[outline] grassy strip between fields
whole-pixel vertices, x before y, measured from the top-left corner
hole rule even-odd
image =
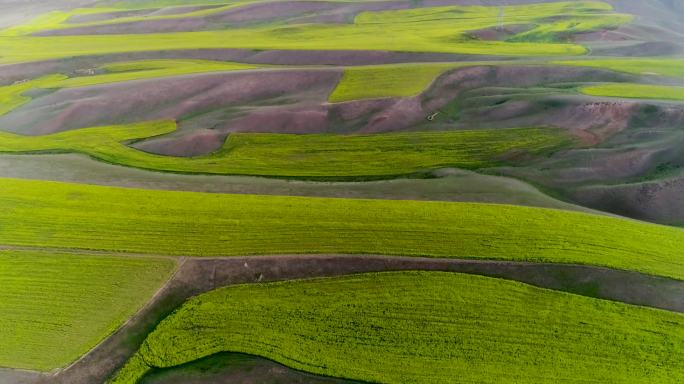
[[[107,162],[148,169],[173,172],[315,178],[348,178],[404,175],[428,169],[449,166],[471,169],[482,168],[504,163],[504,158],[514,153],[537,154],[548,152],[570,143],[570,139],[559,130],[542,128],[499,129],[487,130],[397,133],[373,135],[335,135],[329,134],[305,135],[232,133],[223,148],[212,155],[188,158],[155,155],[126,146],[123,142],[170,133],[177,129],[174,121],[158,121],[121,126],[91,128],[33,137],[0,132],[0,152],[8,153],[23,152],[72,152],[83,153]]]
[[[684,280],[684,231],[680,229],[609,217],[547,209],[486,204],[234,195],[142,190],[10,179],[0,179],[0,244],[20,246],[51,247],[175,255],[207,256],[346,253],[351,254],[377,254],[586,264],[641,272]]]
[[[550,64],[601,68],[628,73],[643,75],[652,75],[676,77],[684,77],[684,59],[662,59],[656,58],[652,59],[630,58],[618,58],[614,59],[583,60],[565,61],[555,61]]]
[[[148,300],[170,275],[176,264],[171,259],[98,256],[11,251],[0,251],[0,366],[45,371],[63,367],[77,359],[115,330]],[[13,209],[2,202],[2,211]]]
[[[684,377],[684,315],[637,307],[536,288],[519,283],[477,276],[436,272],[401,272],[361,275],[339,278],[228,287],[211,292],[190,300],[158,326],[112,383],[133,384],[151,367],[175,366],[223,351],[239,352],[262,356],[303,371],[371,382],[394,383],[501,383],[588,383],[681,383]]]
[[[609,83],[582,87],[580,88],[580,92],[588,95],[597,96],[644,99],[654,99],[669,100],[684,101],[684,87],[680,87],[656,85],[629,83]]]
[[[27,34],[48,30],[84,26],[74,23],[65,23],[71,15],[67,13],[54,13],[43,16],[29,23],[3,31],[0,35],[0,62],[11,63],[113,53],[186,49],[219,49],[226,48],[326,50],[332,46],[341,50],[378,50],[520,56],[543,55],[581,55],[588,51],[581,45],[557,42],[571,34],[613,27],[629,22],[632,16],[615,13],[609,4],[593,1],[576,1],[545,4],[529,4],[506,7],[506,25],[530,25],[532,29],[507,41],[486,41],[473,39],[469,32],[497,27],[499,8],[467,6],[431,7],[381,12],[363,12],[357,16],[353,24],[312,24],[284,25],[277,23],[265,24],[251,27],[206,31],[117,35],[48,36],[32,36]],[[180,15],[155,16],[149,19],[205,16],[217,12],[217,7]],[[87,23],[85,27],[128,22],[145,22],[145,16]],[[103,10],[85,10],[84,14],[98,13]],[[224,10],[241,4],[228,4]]]

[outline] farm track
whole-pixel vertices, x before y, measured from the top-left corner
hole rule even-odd
[[[535,286],[684,313],[684,282],[632,272],[589,266],[516,262],[462,260],[366,255],[283,255],[279,256],[228,257],[222,258],[180,258],[179,268],[167,284],[156,293],[151,301],[116,332],[71,366],[51,374],[39,374],[26,371],[0,370],[0,379],[8,379],[12,382],[30,384],[56,383],[83,384],[103,383],[134,353],[147,335],[159,322],[190,297],[227,285],[306,278],[338,276],[366,272],[416,270],[457,272],[495,277],[524,282]],[[31,249],[45,252],[65,251],[45,248]],[[26,248],[0,246],[2,250],[17,250]],[[99,254],[106,253],[84,251],[82,253]],[[144,257],[148,255],[131,254],[135,257]]]

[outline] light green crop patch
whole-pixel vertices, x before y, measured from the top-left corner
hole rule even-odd
[[[25,34],[52,29],[71,28],[80,24],[64,24],[64,15],[46,16],[26,26],[19,26],[5,32],[0,39],[1,63],[43,60],[86,55],[163,50],[239,48],[260,49],[294,49],[327,50],[332,46],[344,50],[377,50],[523,56],[538,55],[577,55],[586,53],[586,49],[578,44],[558,43],[548,35],[558,33],[569,34],[610,27],[630,21],[628,16],[617,14],[606,3],[581,1],[546,4],[531,4],[507,7],[506,24],[523,24],[538,28],[547,28],[540,33],[528,33],[523,42],[478,40],[472,38],[468,32],[496,27],[498,7],[439,7],[380,12],[363,12],[357,16],[354,24],[312,24],[282,25],[275,23],[245,28],[233,28],[211,31],[168,33],[155,33],[136,35],[95,35],[38,37]],[[125,18],[87,23],[91,26],[121,23]],[[217,7],[193,12],[194,17],[206,16],[205,12],[216,12]],[[552,27],[545,27],[551,17],[557,18]],[[186,14],[158,17],[191,17]],[[232,3],[226,7],[241,6]]]
[[[329,101],[335,103],[356,100],[389,97],[404,97],[417,95],[423,91],[433,82],[436,77],[447,70],[470,65],[476,65],[479,63],[436,63],[434,64],[405,64],[351,67],[345,69],[342,79],[330,96]]]
[[[0,244],[10,245],[194,256],[212,256],[345,253],[489,259],[593,265],[640,272],[684,280],[684,230],[623,219],[554,210],[501,205],[457,203],[253,196],[142,190],[8,179],[0,179]]]
[[[92,256],[35,252],[0,251],[0,352],[0,366],[15,368],[48,371],[66,366],[77,359],[113,332],[137,310],[142,307],[171,274],[176,265],[172,259]],[[28,229],[19,223],[15,223],[17,232]],[[11,209],[3,199],[3,211]]]
[[[541,289],[519,283],[478,276],[437,272],[395,272],[338,278],[228,287],[204,294],[190,300],[165,320],[150,334],[140,350],[111,383],[133,384],[151,368],[175,366],[223,351],[237,352],[266,357],[295,369],[328,376],[383,383],[499,383],[503,380],[512,383],[585,383],[589,382],[650,383],[682,383],[684,376],[684,319],[682,315]]]
[[[678,77],[684,77],[684,59],[653,59],[631,58],[621,58],[619,59],[580,60],[566,61],[555,61],[551,64],[561,65],[578,66],[600,68],[642,75],[652,75]]]
[[[36,137],[0,132],[0,152],[11,153],[50,152],[69,152],[82,153],[107,162],[140,168],[172,172],[314,178],[388,177],[413,173],[429,169],[450,166],[469,169],[483,168],[503,164],[505,155],[515,152],[533,154],[545,153],[570,144],[571,140],[559,130],[548,128],[533,128],[397,133],[374,135],[344,135],[322,134],[303,135],[236,133],[230,135],[222,148],[213,154],[191,158],[155,155],[129,147],[125,142],[171,133],[177,129],[174,121],[157,121],[121,126],[89,128]]]
[[[665,86],[644,84],[626,83],[610,83],[584,87],[580,87],[580,92],[588,95],[625,98],[648,99],[656,99],[667,100],[684,101],[684,87]]]

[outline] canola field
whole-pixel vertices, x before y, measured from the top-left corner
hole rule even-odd
[[[362,275],[337,278],[227,287],[192,298],[159,325],[148,337],[142,347],[111,383],[116,384],[133,384],[151,368],[175,366],[223,351],[238,352],[262,356],[302,371],[369,382],[396,383],[486,383],[515,382],[553,383],[619,382],[624,383],[678,383],[684,380],[684,360],[679,358],[684,352],[684,315],[637,307],[536,288],[519,283],[477,276],[436,272],[400,272]]]
[[[141,168],[171,172],[267,176],[330,179],[384,177],[408,174],[435,168],[452,166],[468,169],[489,167],[505,163],[505,156],[513,154],[541,154],[569,145],[572,141],[559,130],[540,128],[500,129],[484,130],[394,133],[379,135],[344,135],[322,134],[302,135],[238,133],[231,134],[222,148],[213,154],[191,158],[165,156],[148,153],[127,146],[125,142],[171,133],[177,129],[174,121],[157,121],[123,126],[88,128],[41,136],[25,136],[0,132],[0,153],[72,152],[85,154],[106,162]]]
[[[63,367],[76,360],[112,333],[150,299],[154,293],[170,277],[177,264],[174,260],[154,257],[139,258],[122,256],[88,255],[72,253],[0,250],[0,346],[0,366],[45,371]],[[14,209],[3,199],[3,211]]]
[[[634,271],[684,280],[684,230],[623,219],[548,209],[485,204],[237,195],[142,190],[8,179],[0,179],[0,205],[6,208],[0,211],[0,244],[16,246],[46,247],[187,256],[268,255],[287,254],[375,254],[585,264]]]

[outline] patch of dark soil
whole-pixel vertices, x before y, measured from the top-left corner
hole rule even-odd
[[[154,370],[143,377],[140,384],[220,384],[224,383],[239,384],[329,384],[360,383],[355,381],[316,376],[311,374],[294,370],[269,360],[255,356],[231,353],[220,353],[212,356],[173,368]]]
[[[526,31],[530,29],[530,25],[507,25],[502,28],[497,27],[473,31],[468,32],[468,35],[474,38],[479,40],[494,41],[503,41],[515,35]]]
[[[138,348],[148,333],[165,317],[189,297],[221,287],[233,284],[263,282],[314,277],[335,276],[378,271],[423,270],[445,271],[476,274],[519,281],[541,287],[680,312],[684,312],[684,282],[623,271],[586,266],[552,264],[476,261],[403,257],[330,255],[326,256],[293,256],[238,257],[213,259],[197,258],[183,260],[179,271],[151,302],[114,334],[73,365],[53,375],[41,377],[31,383],[46,383],[85,384],[102,383],[120,367]]]
[[[29,135],[40,135],[78,128],[163,119],[179,119],[252,103],[291,104],[325,100],[337,83],[341,75],[339,70],[274,70],[270,71],[250,71],[215,74],[203,74],[169,78],[145,80],[81,88],[62,89],[7,114],[0,118],[4,130]]]
[[[184,134],[158,138],[149,139],[137,144],[132,145],[132,147],[148,152],[162,155],[180,157],[192,157],[207,154],[219,150],[223,145],[227,135],[214,130],[204,129],[189,132]]]

